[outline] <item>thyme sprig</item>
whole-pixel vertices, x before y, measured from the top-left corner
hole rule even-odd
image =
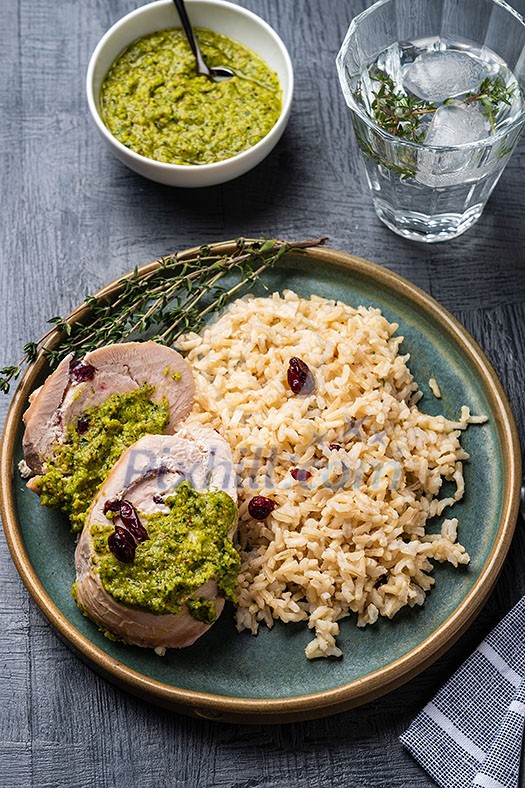
[[[425,115],[429,115],[436,112],[438,108],[435,104],[407,94],[397,88],[392,78],[377,67],[370,76],[373,81],[378,83],[378,87],[372,92],[373,97],[372,106],[375,121],[383,129],[399,138],[419,143],[424,140],[425,130],[421,128],[421,121]],[[443,104],[462,104],[467,105],[478,103],[483,114],[489,119],[492,130],[495,131],[496,117],[503,103],[510,106],[515,93],[515,85],[507,86],[500,76],[484,78],[476,91],[469,92],[463,98],[451,97],[444,100]]]
[[[425,133],[420,128],[421,116],[436,111],[435,105],[408,95],[397,89],[391,77],[377,68],[371,75],[372,80],[379,83],[379,87],[372,93],[374,97],[372,106],[376,123],[382,128],[397,137],[415,142],[422,142]]]
[[[468,105],[472,103],[479,103],[482,112],[489,120],[492,131],[495,131],[495,120],[502,103],[510,106],[515,93],[516,85],[511,85],[507,87],[504,81],[499,75],[493,78],[487,77],[480,83],[478,90],[469,93],[462,99],[462,103]],[[451,99],[449,99],[444,103],[451,103]]]
[[[220,311],[232,297],[259,281],[262,273],[275,266],[280,259],[288,253],[323,244],[327,238],[318,238],[296,242],[285,242],[274,240],[249,240],[241,238],[236,240],[234,253],[228,254],[221,253],[222,244],[207,245],[158,260],[144,272],[136,269],[118,281],[116,292],[107,293],[105,288],[90,297],[67,318],[53,317],[48,321],[53,327],[37,340],[26,343],[23,348],[23,356],[18,364],[5,366],[0,369],[0,391],[8,393],[11,382],[19,377],[25,365],[36,360],[39,354],[43,354],[52,370],[69,352],[81,357],[87,352],[103,345],[145,336],[170,346],[186,331],[199,331],[212,313]],[[238,274],[238,281],[228,288],[221,281],[229,274]]]

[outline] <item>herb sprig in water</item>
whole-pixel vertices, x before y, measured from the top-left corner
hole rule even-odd
[[[425,115],[429,115],[437,111],[438,107],[434,104],[409,95],[398,89],[390,76],[377,68],[371,75],[372,80],[380,84],[373,92],[372,108],[375,122],[382,128],[397,137],[413,142],[421,143],[424,139],[425,130],[421,128],[421,121]],[[445,99],[444,104],[478,104],[482,112],[488,119],[493,131],[495,130],[495,120],[502,103],[510,106],[515,92],[515,84],[507,87],[500,75],[493,78],[487,76],[480,84],[478,90],[467,93],[462,99],[453,97]]]
[[[481,82],[477,91],[469,92],[461,102],[467,105],[474,103],[479,103],[482,112],[489,120],[492,131],[495,131],[495,123],[497,114],[503,104],[510,106],[515,94],[516,84],[507,87],[502,78],[498,76],[494,78],[487,77]],[[445,103],[452,103],[452,99],[448,99]]]
[[[24,355],[17,365],[6,366],[0,369],[0,391],[8,393],[11,382],[19,377],[25,364],[34,361],[40,353],[44,354],[52,370],[71,351],[77,356],[104,345],[146,335],[150,338],[170,346],[185,332],[201,330],[209,315],[221,310],[232,297],[259,281],[262,273],[271,268],[287,253],[323,244],[325,237],[291,243],[272,240],[255,240],[237,239],[233,254],[220,253],[222,244],[202,246],[198,249],[161,259],[145,273],[136,269],[119,281],[116,294],[104,295],[104,291],[88,298],[68,319],[54,317],[47,321],[55,326],[35,342],[28,342],[23,349]],[[221,282],[229,273],[237,275],[237,282],[228,288]],[[62,332],[59,343],[53,341],[55,330]]]
[[[408,95],[397,89],[392,78],[377,68],[370,78],[379,83],[379,87],[373,92],[373,98],[372,106],[376,123],[382,128],[397,137],[418,143],[423,141],[424,131],[420,130],[421,116],[437,111],[435,105]]]

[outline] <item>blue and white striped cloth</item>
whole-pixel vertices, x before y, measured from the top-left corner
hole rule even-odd
[[[408,729],[400,738],[405,747],[436,782],[444,788],[518,788],[520,762],[525,716],[525,596],[478,647],[468,659],[418,715]]]

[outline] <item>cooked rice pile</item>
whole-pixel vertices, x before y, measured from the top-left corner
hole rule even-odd
[[[457,519],[445,519],[438,534],[425,533],[426,522],[464,496],[462,461],[468,457],[458,438],[469,423],[485,421],[463,406],[458,423],[421,413],[415,404],[421,395],[407,366],[409,356],[397,354],[403,337],[393,336],[398,324],[390,324],[377,309],[351,306],[313,296],[308,301],[289,291],[266,298],[248,298],[235,301],[201,335],[187,334],[177,345],[187,352],[197,383],[196,404],[189,420],[212,426],[231,444],[239,478],[239,545],[242,559],[237,616],[237,629],[256,633],[262,620],[270,628],[276,618],[284,622],[307,621],[315,636],[305,649],[308,658],[342,655],[336,644],[340,619],[355,611],[358,626],[375,623],[379,616],[393,617],[403,606],[421,605],[433,583],[431,559],[456,565],[469,563],[469,556],[457,539]],[[295,355],[307,363],[315,378],[315,391],[309,395],[294,395],[287,384],[288,361]],[[264,495],[277,503],[271,515],[262,522],[250,518],[247,505],[254,495]],[[438,496],[444,479],[455,482],[455,494],[439,500]],[[305,482],[293,479],[291,469],[307,469],[311,475]]]

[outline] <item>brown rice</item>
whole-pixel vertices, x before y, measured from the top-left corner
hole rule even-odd
[[[410,356],[398,354],[402,336],[393,336],[399,325],[389,323],[377,308],[353,307],[314,296],[306,300],[289,291],[265,298],[249,297],[235,301],[200,335],[188,334],[178,343],[193,368],[197,387],[195,407],[188,420],[213,427],[231,444],[239,480],[239,545],[242,561],[238,596],[237,627],[256,633],[260,623],[307,621],[315,636],[305,649],[307,658],[341,655],[336,642],[340,619],[356,612],[358,627],[373,623],[381,616],[392,618],[403,606],[421,605],[433,583],[431,559],[456,565],[469,563],[469,556],[457,539],[458,519],[444,519],[439,533],[426,533],[426,521],[461,499],[464,492],[462,465],[467,456],[458,439],[469,423],[484,421],[463,407],[458,422],[420,412],[416,404],[421,395],[406,364]],[[315,377],[315,390],[309,395],[293,395],[287,383],[288,360],[294,355],[306,362]],[[263,522],[249,518],[248,503],[255,494],[271,498],[277,506]],[[443,479],[456,483],[454,495],[439,499]],[[306,481],[296,481],[289,471],[294,468],[307,469],[311,475]]]

